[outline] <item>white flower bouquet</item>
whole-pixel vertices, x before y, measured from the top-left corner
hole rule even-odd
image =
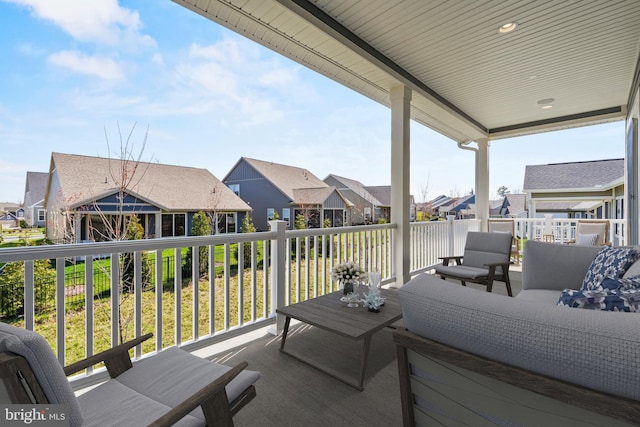
[[[354,291],[355,286],[361,283],[367,279],[367,274],[359,265],[353,262],[345,262],[335,266],[331,272],[331,277],[342,286],[344,294],[346,295]]]

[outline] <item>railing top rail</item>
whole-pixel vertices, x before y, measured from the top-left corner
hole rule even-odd
[[[169,237],[153,239],[67,244],[9,248],[0,249],[0,262],[22,261],[55,258],[60,258],[89,255],[100,255],[108,253],[123,253],[164,249],[246,242],[273,239],[277,236],[274,231],[263,232],[202,236]]]
[[[393,229],[397,228],[397,224],[388,223],[383,224],[379,224],[356,226],[335,227],[325,228],[318,228],[295,230],[287,230],[285,234],[289,237],[293,237],[316,236],[340,234],[356,232],[376,230]]]

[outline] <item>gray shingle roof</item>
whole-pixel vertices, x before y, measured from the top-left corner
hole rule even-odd
[[[209,210],[234,211],[251,211],[250,207],[206,169],[141,162],[136,166],[136,162],[125,162],[121,160],[59,153],[52,153],[51,170],[56,169],[62,191],[61,195],[71,207],[81,206],[117,191],[120,172],[123,168],[129,173],[135,174],[127,191],[167,211],[186,211]]]
[[[292,166],[243,157],[243,159],[281,191],[288,196],[291,200],[296,201],[294,190],[298,189],[321,188],[327,188],[330,186],[306,169]]]
[[[298,204],[302,205],[309,204],[322,205],[330,196],[337,189],[334,187],[326,187],[324,188],[307,188],[295,189],[293,190],[294,196],[293,200]]]
[[[624,175],[624,159],[610,159],[605,160],[539,165],[527,165],[525,171],[525,176],[523,189],[526,191],[537,190],[541,190],[572,189],[610,187],[620,181]]]
[[[365,200],[375,205],[379,206],[384,205],[378,198],[368,190],[371,187],[366,187],[360,182],[356,180],[351,179],[333,174],[329,175],[346,186],[345,187],[354,192],[359,196]]]
[[[379,201],[378,206],[391,206],[391,186],[366,186],[365,188],[373,197]]]

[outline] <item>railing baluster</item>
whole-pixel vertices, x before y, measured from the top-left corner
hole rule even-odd
[[[182,342],[182,257],[181,248],[176,248],[174,251],[174,315],[175,322],[174,339],[174,345],[180,345]]]
[[[86,330],[85,341],[85,358],[94,355],[94,327],[95,323],[94,306],[94,287],[93,264],[93,256],[85,256],[85,270],[84,274],[85,292],[85,326]],[[87,367],[87,374],[91,374],[93,371],[93,366]]]
[[[199,337],[199,294],[200,262],[200,246],[192,246],[192,275],[191,279],[192,283],[192,337],[193,341],[197,341]]]
[[[215,304],[216,300],[215,295],[215,282],[216,278],[215,263],[215,259],[216,245],[209,245],[209,268],[208,287],[209,297],[208,301],[209,329],[209,334],[214,336],[216,329],[216,317]]]
[[[56,258],[56,322],[57,354],[58,359],[61,365],[65,367],[65,297],[65,285],[64,281],[65,277],[64,271],[65,265],[65,258]]]
[[[237,296],[238,300],[237,305],[238,326],[242,326],[244,323],[244,243],[238,243],[237,250],[238,255],[237,264]]]
[[[110,261],[110,287],[111,309],[111,345],[112,347],[120,343],[120,336],[119,332],[120,328],[120,309],[119,305],[120,299],[120,263],[119,261],[120,253],[112,253]]]
[[[230,274],[231,276],[230,267],[230,250],[229,245],[227,242],[224,246],[224,279],[223,290],[224,302],[223,300],[224,308],[224,329],[228,330],[230,326]]]
[[[251,320],[254,321],[256,320],[257,308],[257,242],[252,240],[251,245]]]
[[[142,255],[140,251],[136,251],[134,254],[134,321],[135,337],[138,337],[142,335],[142,288],[143,284],[142,269]],[[135,358],[138,359],[142,356],[142,350],[141,345],[135,346]]]
[[[163,347],[162,345],[163,333],[163,268],[162,248],[155,251],[155,308],[156,312],[155,331],[155,351],[161,351]]]

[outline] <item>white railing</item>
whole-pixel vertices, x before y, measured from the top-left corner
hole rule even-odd
[[[345,260],[359,261],[368,271],[381,271],[385,283],[394,280],[392,249],[394,224],[286,231],[283,222],[276,222],[274,230],[268,232],[190,237],[0,249],[0,267],[6,263],[17,262],[24,267],[20,289],[21,316],[13,323],[40,332],[48,338],[62,364],[66,364],[147,332],[154,332],[154,342],[136,348],[135,357],[173,345],[190,346],[198,342],[222,340],[221,336],[251,326],[272,323],[276,307],[314,297],[338,289],[330,274],[334,265]],[[129,292],[110,292],[125,282],[122,269],[127,259],[132,259],[133,283]],[[39,261],[55,259],[52,283],[43,283],[40,277]],[[202,261],[208,263],[208,278],[200,278],[201,249],[209,251]],[[189,277],[182,277],[187,250],[192,252]],[[37,320],[46,317],[55,318],[55,326],[47,329]],[[41,296],[49,285],[52,290],[51,304],[43,303]],[[68,285],[69,269],[78,270],[80,275],[73,275],[73,286]],[[193,283],[199,283],[199,293],[194,290]],[[151,262],[151,268],[145,269],[146,262]]]
[[[397,255],[392,252],[395,224],[286,231],[283,221],[272,223],[273,231],[256,233],[153,239],[146,240],[0,249],[0,269],[6,263],[16,262],[25,269],[15,285],[19,288],[20,317],[12,319],[13,323],[38,332],[48,338],[63,365],[148,332],[154,332],[154,341],[135,349],[136,358],[172,345],[179,345],[193,348],[218,342],[256,327],[273,325],[276,308],[334,291],[338,287],[329,274],[335,264],[347,260],[357,261],[368,271],[380,270],[385,284],[395,281],[394,260]],[[462,254],[467,232],[479,229],[479,220],[413,222],[410,227],[410,269],[412,274],[430,269],[439,262],[439,257]],[[517,236],[536,239],[543,236],[551,225],[552,234],[560,241],[575,237],[575,220],[517,219]],[[45,284],[40,282],[40,261],[55,259],[52,306],[41,303]],[[119,271],[126,259],[133,259],[132,291],[110,293],[111,289],[120,289],[122,274],[110,274]],[[624,243],[623,222],[614,220],[611,225],[613,245]],[[192,253],[189,277],[183,277],[184,259],[189,249]],[[71,287],[65,277],[74,266],[81,275],[73,275],[75,282]],[[47,316],[55,319],[54,327],[47,329],[43,320]],[[201,259],[208,264],[206,275],[199,275]],[[69,259],[85,261],[69,265]],[[199,283],[198,292],[194,291],[193,283]],[[100,288],[104,278],[107,291]],[[0,298],[8,292],[0,290]],[[200,256],[201,249],[209,252]]]
[[[480,226],[480,220],[449,220],[447,221],[441,221],[419,222],[411,223],[410,233],[411,237],[410,242],[410,272],[414,274],[431,269],[436,265],[441,262],[440,257],[459,255],[463,253],[467,231],[478,231]]]
[[[580,219],[565,219],[553,218],[549,216],[543,218],[515,218],[516,236],[521,239],[548,241],[558,243],[564,243],[576,240],[576,232],[577,224]],[[625,220],[621,219],[609,219],[610,226],[608,239],[610,244],[614,246],[623,246],[627,244],[625,232]]]

